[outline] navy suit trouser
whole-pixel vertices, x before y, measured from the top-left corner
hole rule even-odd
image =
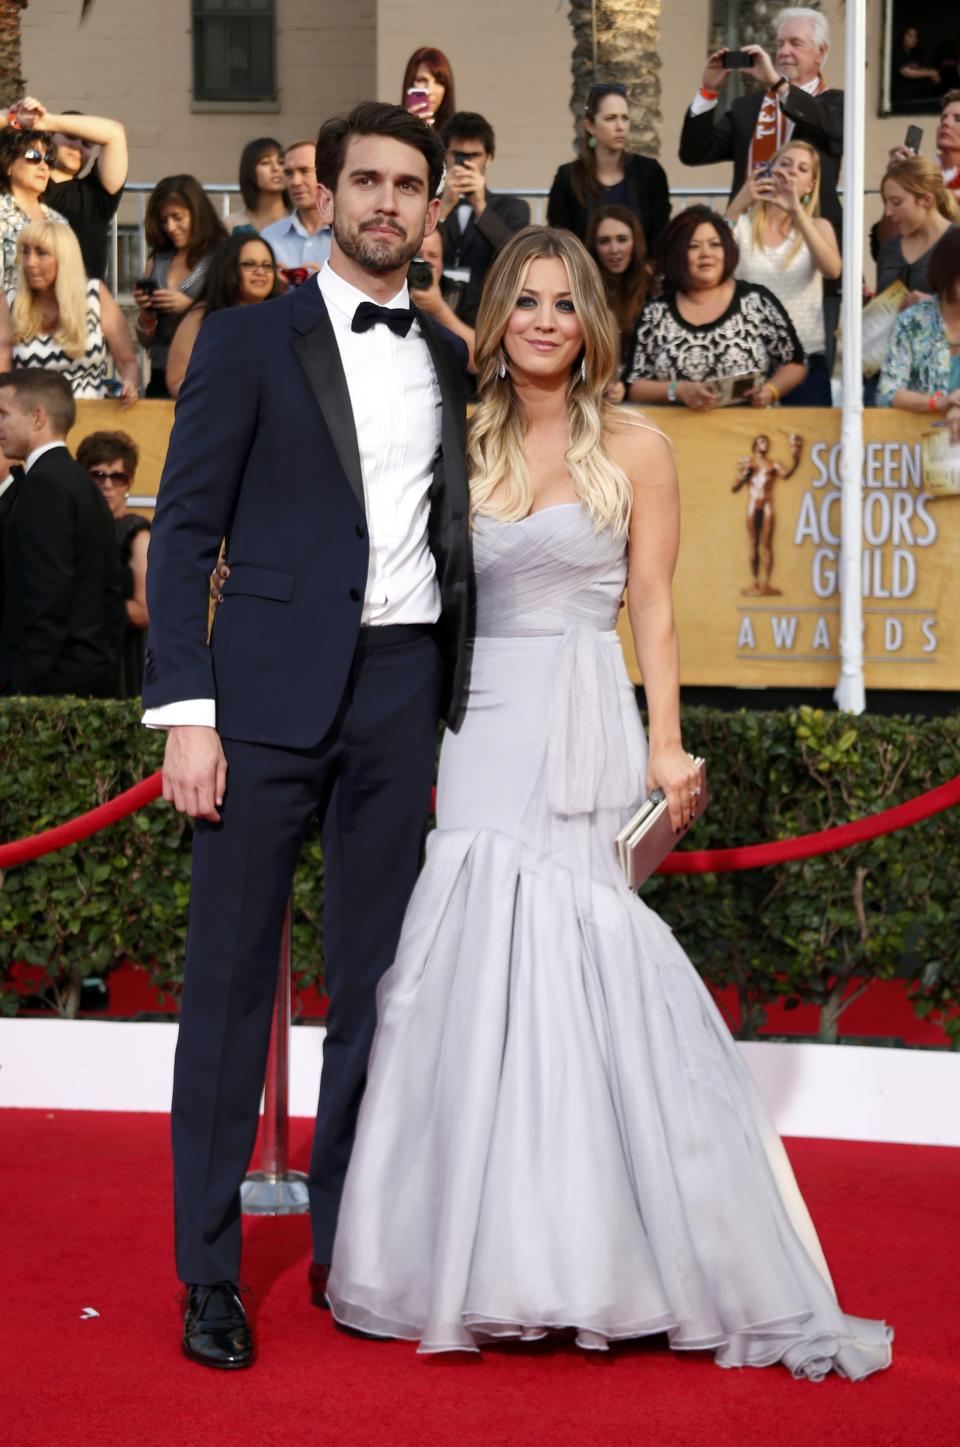
[[[324,864],[324,951],[329,1010],[309,1183],[315,1261],[328,1264],[376,1020],[376,985],[395,955],[403,917],[420,866],[434,765],[441,677],[440,655],[429,629],[399,626],[363,629],[334,725],[316,747],[300,751],[223,738],[229,768],[221,824],[198,821],[194,838],[188,943],[172,1106],[177,1270],[183,1282],[202,1284],[239,1279],[241,1243],[240,1187],[255,1143],[274,1003],[282,922],[302,841],[312,816],[321,815]]]

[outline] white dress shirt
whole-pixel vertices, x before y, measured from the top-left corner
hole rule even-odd
[[[345,374],[358,442],[369,542],[369,563],[361,623],[375,626],[435,622],[440,615],[440,597],[434,561],[427,539],[431,487],[441,431],[441,396],[428,348],[416,321],[405,338],[380,323],[361,333],[351,331],[356,307],[371,299],[326,265],[308,285],[318,285],[326,303]],[[215,702],[211,699],[180,701],[145,711],[142,721],[149,727],[163,728],[183,724],[215,726]],[[409,307],[407,284],[385,305],[400,308]]]
[[[0,481],[0,500],[14,482],[14,476],[11,472],[3,481]]]

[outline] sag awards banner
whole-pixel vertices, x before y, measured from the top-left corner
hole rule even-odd
[[[841,415],[839,410],[730,407],[705,416],[679,408],[651,408],[651,418],[671,436],[676,452],[682,496],[682,543],[674,593],[681,650],[681,679],[686,685],[833,686],[839,666],[840,448]],[[941,469],[928,479],[938,494],[925,491],[921,440],[932,433],[927,418],[885,409],[869,409],[864,413],[863,590],[867,687],[960,690],[960,495],[943,495]],[[142,457],[132,492],[139,510],[150,516],[173,418],[173,403],[144,401],[125,412],[114,402],[80,402],[71,447],[91,430],[122,428],[136,439]],[[633,677],[639,678],[625,610],[621,613],[621,635]]]
[[[828,409],[726,409],[704,416],[681,409],[651,409],[651,418],[671,436],[676,450],[682,497],[682,543],[674,591],[683,683],[692,685],[781,686],[833,686],[839,667],[840,473],[840,411]],[[867,687],[954,690],[960,685],[960,496],[931,496],[924,488],[921,440],[931,429],[924,417],[873,408],[864,413],[863,550],[862,583]],[[621,634],[634,678],[639,678],[625,614],[621,614]]]

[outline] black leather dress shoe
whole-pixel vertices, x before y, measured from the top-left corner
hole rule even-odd
[[[310,1295],[312,1305],[321,1309],[329,1310],[329,1303],[326,1296],[326,1289],[330,1266],[325,1264],[311,1263],[308,1269],[308,1276]]]
[[[191,1360],[199,1364],[219,1369],[232,1370],[248,1367],[254,1358],[253,1338],[236,1284],[232,1282],[220,1282],[212,1285],[187,1285],[182,1344],[183,1353]]]

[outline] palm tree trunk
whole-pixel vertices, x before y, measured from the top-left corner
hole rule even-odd
[[[22,72],[21,13],[26,7],[28,0],[0,0],[0,106],[5,108],[24,95],[24,80]]]
[[[630,106],[631,122],[628,150],[655,156],[659,153],[661,116],[660,60],[659,56],[661,0],[571,0],[571,22],[574,34],[571,107],[575,120],[575,138],[578,143],[584,104],[591,85],[596,82],[619,82],[626,86]]]

